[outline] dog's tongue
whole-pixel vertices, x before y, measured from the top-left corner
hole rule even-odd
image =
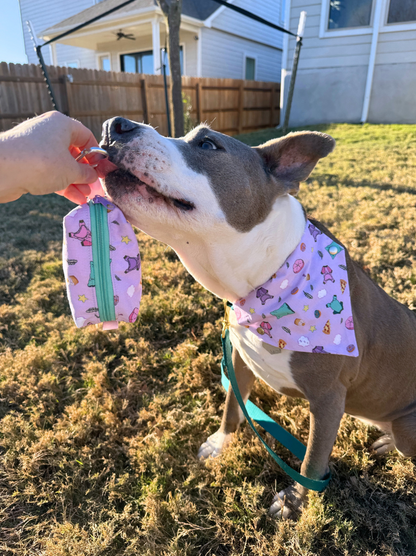
[[[99,178],[105,178],[106,176],[107,175],[113,171],[117,170],[118,168],[117,166],[107,159],[101,159],[98,163],[96,167],[97,175],[98,173]]]

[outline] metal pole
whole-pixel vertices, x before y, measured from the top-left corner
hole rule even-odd
[[[59,110],[57,105],[52,86],[50,81],[49,76],[43,56],[41,51],[42,45],[39,44],[31,21],[27,20],[26,23],[28,27],[29,33],[32,41],[34,45],[34,49],[37,55],[41,69],[48,91],[54,109]]]
[[[169,100],[167,83],[166,74],[166,59],[167,51],[166,47],[162,50],[161,54],[162,58],[162,67],[164,82],[164,89],[165,97],[166,111],[167,119],[168,135],[170,137],[172,137],[170,114]]]
[[[41,50],[42,46],[38,45],[35,49],[38,57],[39,62],[48,91],[54,110],[60,111],[58,107],[49,76],[44,60]]]
[[[293,97],[295,83],[297,70],[302,42],[306,21],[306,11],[302,11],[300,15],[294,57],[288,96],[286,104],[284,121],[282,129],[284,134],[286,134],[288,128],[291,108]]]

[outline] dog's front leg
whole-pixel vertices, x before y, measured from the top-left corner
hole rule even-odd
[[[310,401],[310,428],[306,454],[301,467],[301,474],[311,479],[319,480],[324,478],[329,470],[328,464],[330,455],[335,442],[341,419],[343,415],[345,406],[346,388],[340,384],[322,395]],[[307,498],[308,489],[295,482],[295,485],[289,487],[276,494],[270,508],[270,514],[286,519],[293,516],[300,511]]]
[[[198,458],[203,459],[210,457],[218,457],[230,441],[242,422],[244,421],[244,417],[230,384],[227,394],[224,412],[221,425],[218,431],[209,437],[201,446],[198,452]],[[251,390],[255,380],[255,377],[251,370],[246,366],[235,347],[233,350],[233,363],[237,381],[244,403],[248,400]]]

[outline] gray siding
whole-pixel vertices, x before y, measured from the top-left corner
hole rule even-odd
[[[269,81],[280,82],[280,76],[282,52],[274,48],[231,35],[216,29],[210,29],[204,28],[202,31],[202,49],[203,53],[202,62],[202,76],[207,77],[219,77],[241,79],[245,78],[244,71],[244,54],[250,57],[256,57],[256,80],[261,81]]]
[[[258,41],[271,46],[282,48],[283,41],[283,37],[282,33],[268,27],[263,24],[250,19],[243,15],[237,13],[229,8],[225,8],[218,16],[213,19],[212,24],[213,28],[229,32],[254,41]],[[251,0],[235,0],[234,5],[245,9],[269,21],[278,25],[282,25],[282,4],[281,0],[257,0],[254,2]]]

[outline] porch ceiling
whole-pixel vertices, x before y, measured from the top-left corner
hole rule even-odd
[[[158,18],[163,23],[163,15],[155,0],[139,0],[59,40],[60,43],[96,50],[99,43],[114,41],[114,32],[121,29],[126,33],[145,35],[151,34],[151,22]],[[49,40],[91,19],[120,4],[123,0],[105,0],[43,31],[41,35],[44,40]],[[181,25],[181,30],[195,31],[199,27],[203,26],[206,18],[218,9],[219,5],[212,0],[206,0],[202,3],[198,0],[184,0]],[[121,38],[120,43],[134,42]]]
[[[60,39],[59,43],[96,50],[100,50],[99,45],[103,43],[113,43],[119,45],[124,48],[130,45],[134,47],[135,41],[124,38],[116,41],[116,32],[122,29],[123,33],[129,34],[133,34],[136,38],[146,36],[152,36],[152,24],[151,19],[140,23],[136,17],[135,20],[112,22],[112,24],[101,25],[97,27],[86,28]]]

